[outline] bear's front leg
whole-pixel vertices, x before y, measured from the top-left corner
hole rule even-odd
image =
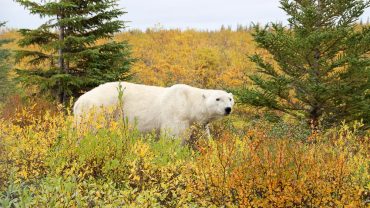
[[[205,132],[208,140],[210,140],[211,136],[210,132],[209,123],[208,123],[203,127],[205,128]]]
[[[184,121],[174,120],[176,121],[168,122],[167,122],[161,125],[161,135],[168,135],[174,137],[180,138],[184,141],[186,136],[185,134],[187,129],[190,127],[189,122],[185,121]]]

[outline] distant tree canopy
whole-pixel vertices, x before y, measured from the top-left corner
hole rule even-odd
[[[254,62],[258,68],[259,73],[249,76],[255,86],[240,90],[239,94],[241,102],[252,105],[280,111],[301,119],[305,117],[313,129],[317,129],[319,126],[328,127],[339,123],[343,120],[350,121],[363,119],[366,126],[370,126],[370,62],[369,58],[370,46],[370,26],[355,27],[355,22],[370,4],[368,1],[356,0],[280,0],[281,7],[289,16],[289,29],[280,24],[270,24],[262,28],[257,25],[255,29],[254,38],[259,47],[267,51],[272,59],[263,58],[260,54],[250,56],[250,60]]]
[[[33,14],[37,14],[41,17],[51,18],[36,29],[22,29],[19,31],[23,36],[18,44],[22,47],[37,46],[32,50],[19,50],[16,54],[16,60],[26,60],[30,67],[27,69],[17,69],[21,81],[27,85],[36,85],[42,94],[46,92],[65,105],[71,96],[76,96],[100,84],[111,81],[124,80],[129,78],[129,70],[133,60],[130,56],[131,52],[127,42],[117,42],[112,39],[113,35],[125,27],[124,22],[116,19],[125,13],[125,12],[117,8],[117,0],[76,0],[42,1],[16,0]]]
[[[14,81],[9,78],[9,74],[8,74],[11,67],[9,63],[9,58],[11,54],[9,50],[5,49],[2,48],[3,45],[12,41],[11,39],[0,39],[0,103],[1,103],[5,102],[7,97],[11,94],[15,87]],[[0,27],[1,29],[4,25],[5,27],[5,22],[0,22]]]

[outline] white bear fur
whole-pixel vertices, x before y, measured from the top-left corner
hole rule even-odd
[[[221,90],[215,90],[201,89],[182,84],[177,84],[167,88],[129,83],[127,82],[110,82],[99,86],[87,92],[77,99],[73,109],[77,126],[86,113],[94,107],[104,107],[117,106],[119,102],[119,85],[121,85],[123,92],[123,113],[130,123],[136,123],[137,127],[140,132],[150,132],[154,130],[159,133],[167,133],[173,136],[179,137],[183,136],[184,132],[194,123],[199,123],[206,126],[210,122],[221,117],[225,116],[225,108],[232,108],[234,104],[234,100],[232,94]]]

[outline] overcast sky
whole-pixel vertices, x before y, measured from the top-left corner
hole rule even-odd
[[[127,24],[130,29],[145,29],[159,24],[164,28],[178,28],[185,29],[189,28],[202,29],[218,29],[223,25],[231,25],[234,29],[237,24],[248,25],[251,23],[284,22],[285,24],[287,18],[285,14],[279,7],[279,0],[120,0],[120,6],[129,13],[121,17],[122,20],[131,21]],[[43,22],[38,16],[32,15],[12,0],[0,0],[0,21],[7,21],[7,26],[13,28],[34,28],[38,26]],[[370,8],[362,16],[363,21],[367,21],[370,15]]]

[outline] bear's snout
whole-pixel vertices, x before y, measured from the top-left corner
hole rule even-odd
[[[225,114],[228,115],[231,113],[231,107],[226,107],[225,110]]]

